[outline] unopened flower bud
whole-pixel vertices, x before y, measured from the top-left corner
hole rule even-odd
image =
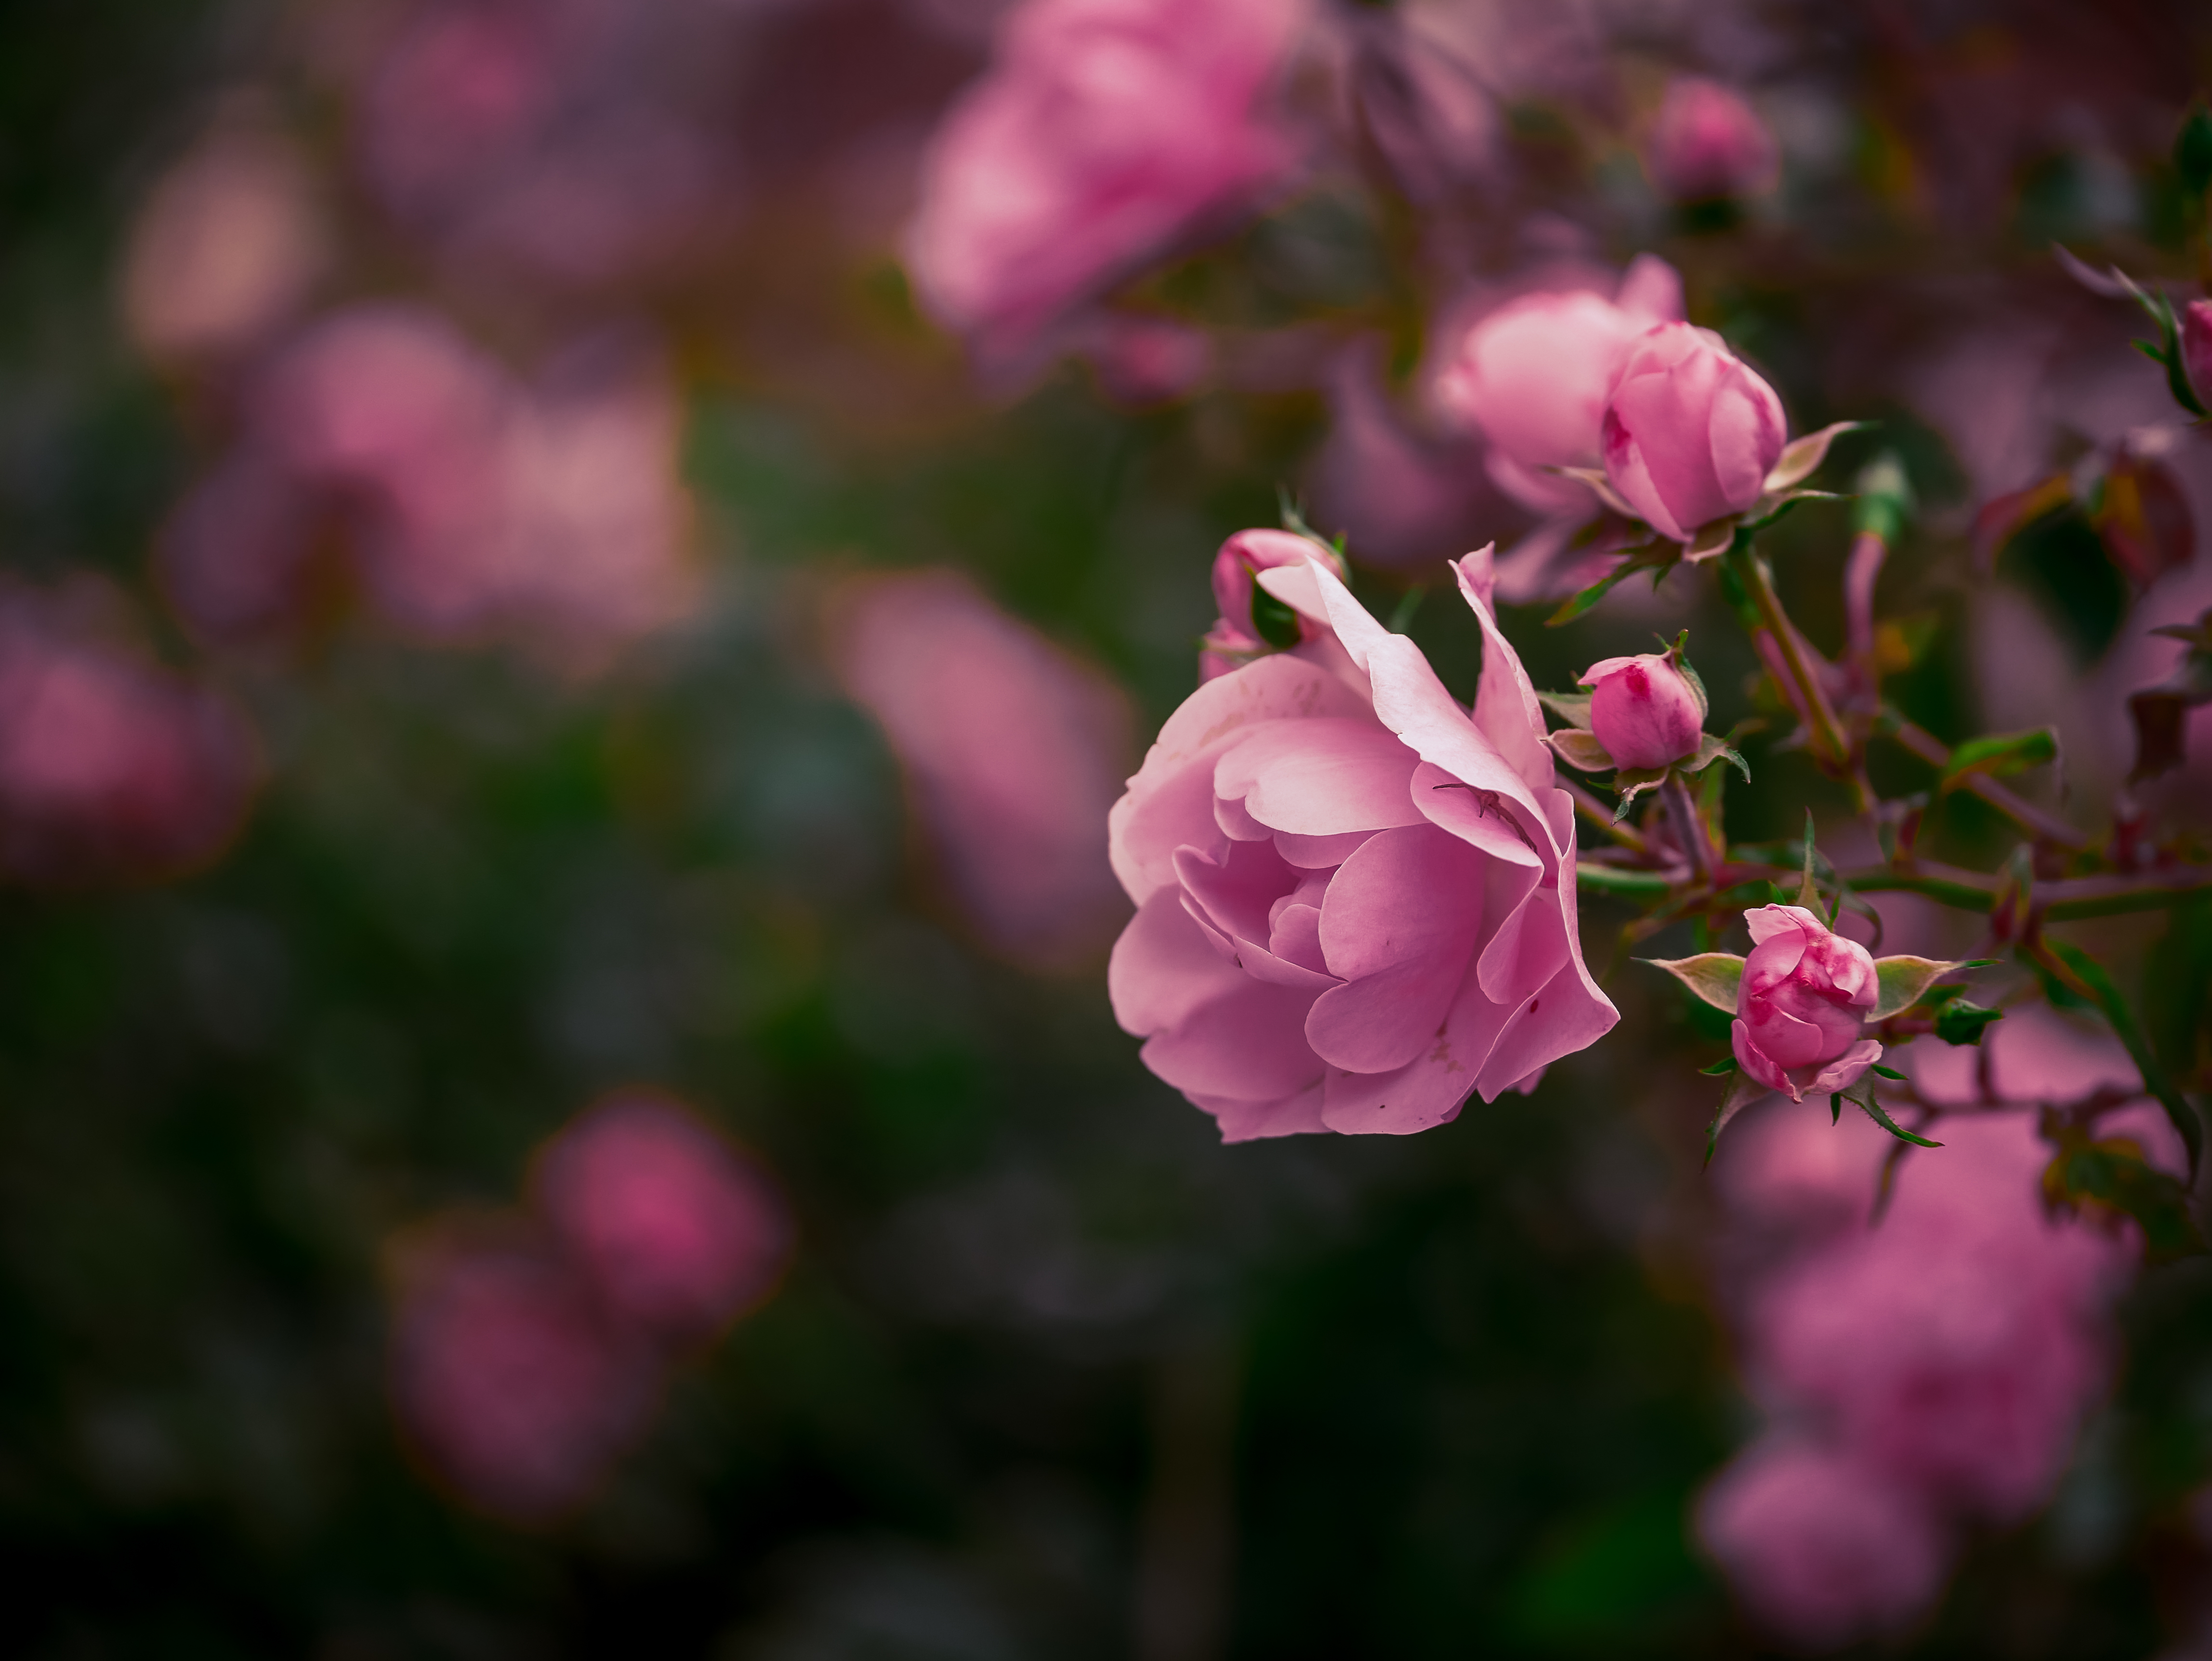
[[[1668,653],[1607,659],[1592,666],[1579,679],[1592,690],[1590,727],[1618,768],[1635,770],[1658,769],[1692,757],[1700,746],[1705,706],[1696,687]]]
[[[2183,366],[2189,382],[2200,401],[2212,407],[2212,300],[2201,299],[2190,302],[2182,311],[2179,320],[2179,342]]]
[[[1310,558],[1319,558],[1340,577],[1346,575],[1343,562],[1334,551],[1309,537],[1287,531],[1258,527],[1237,532],[1225,541],[1215,557],[1212,581],[1220,618],[1205,639],[1201,677],[1209,679],[1270,648],[1294,646],[1317,632],[1315,626],[1259,588],[1255,577],[1260,570],[1304,564]]]
[[[1738,92],[1710,79],[1685,76],[1672,82],[1650,136],[1645,155],[1647,169],[1658,190],[1676,202],[1696,202],[1756,194],[1773,187],[1778,173],[1778,147],[1764,121]]]
[[[1767,383],[1731,352],[1717,334],[1680,322],[1658,325],[1638,338],[1615,379],[1603,420],[1604,464],[1612,487],[1651,527],[1669,539],[1689,543],[1699,527],[1753,506],[1785,447],[1788,429],[1779,398]]]
[[[1738,1063],[1757,1083],[1796,1098],[1848,1090],[1881,1056],[1882,1046],[1862,1035],[1878,999],[1878,982],[1874,960],[1863,946],[1834,933],[1810,911],[1800,906],[1772,904],[1747,911],[1745,919],[1755,945],[1745,964],[1731,1038]]]

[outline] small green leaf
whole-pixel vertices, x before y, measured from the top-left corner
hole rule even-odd
[[[1407,589],[1401,596],[1390,618],[1388,627],[1391,633],[1403,634],[1407,631],[1419,611],[1427,592],[1425,585],[1416,584]]]
[[[1590,728],[1593,693],[1583,691],[1565,694],[1540,691],[1535,695],[1545,708],[1571,727],[1585,729]]]
[[[1699,773],[1717,761],[1726,759],[1739,770],[1747,783],[1751,779],[1747,764],[1742,756],[1723,739],[1710,733],[1701,735],[1699,749],[1691,758],[1677,764],[1680,770],[1689,774]]]
[[[1937,1012],[1934,1025],[1935,1035],[1943,1043],[1955,1046],[1979,1045],[1988,1026],[2003,1017],[2003,1012],[1961,1000],[1949,1003]]]
[[[2201,100],[2191,109],[2179,130],[2172,151],[2173,163],[2185,191],[2200,198],[2212,186],[2212,113]]]
[[[1631,550],[1626,557],[1602,578],[1571,596],[1546,620],[1546,627],[1556,627],[1578,618],[1597,604],[1611,589],[1638,569],[1650,569],[1662,572],[1680,557],[1680,548],[1673,543],[1656,542]]]
[[[1960,962],[1900,955],[1875,960],[1878,987],[1877,1000],[1869,1019],[1878,1020],[1896,1015],[1919,1001],[1938,978],[1963,966]]]
[[[1906,1074],[1880,1063],[1873,1063],[1869,1070],[1879,1076],[1894,1080],[1903,1080]]]
[[[1881,1105],[1869,1087],[1863,1095],[1853,1098],[1875,1123],[1901,1141],[1924,1147],[1941,1147],[1942,1144],[1921,1136],[1899,1126]]]
[[[1255,628],[1262,641],[1280,649],[1296,646],[1302,638],[1298,616],[1292,607],[1255,582],[1252,595],[1252,612]]]
[[[1677,960],[1636,959],[1671,974],[1705,1003],[1734,1015],[1738,1010],[1738,995],[1745,962],[1743,957],[1724,952],[1707,952]]]
[[[1662,769],[1622,770],[1615,773],[1612,786],[1621,797],[1613,821],[1617,824],[1626,818],[1638,798],[1662,784],[1668,775],[1668,770]]]
[[[1717,1077],[1730,1075],[1738,1071],[1739,1064],[1735,1057],[1730,1055],[1698,1070],[1702,1075]]]
[[[2023,733],[1996,735],[1969,740],[1956,747],[1938,782],[1938,790],[1948,793],[1977,775],[1999,779],[2056,761],[2059,750],[2055,728],[2045,727]]]
[[[1719,1135],[1736,1115],[1765,1092],[1749,1080],[1749,1075],[1740,1071],[1729,1077],[1720,1104],[1708,1126],[1707,1144],[1704,1164],[1709,1168],[1715,1153]]]
[[[2187,1149],[2191,1183],[2201,1164],[2204,1134],[2197,1110],[2182,1096],[2150,1048],[2130,1007],[2106,970],[2091,955],[2069,943],[2045,934],[2040,943],[2043,952],[2098,1006],[2138,1068],[2146,1087],[2160,1103]]]
[[[1843,1103],[1846,1098],[1838,1092],[1831,1095],[1832,1126],[1839,1124]]]
[[[1556,730],[1548,735],[1547,742],[1559,757],[1581,771],[1595,773],[1614,770],[1615,763],[1593,733],[1581,728],[1567,727]]]

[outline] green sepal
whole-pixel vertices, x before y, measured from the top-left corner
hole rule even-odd
[[[1868,1019],[1880,1021],[1899,1013],[1921,1000],[1937,979],[1965,966],[1960,961],[1935,960],[1908,955],[1898,955],[1874,960],[1878,986],[1877,1001]]]
[[[1570,597],[1546,621],[1546,627],[1556,627],[1575,619],[1590,610],[1614,587],[1638,570],[1650,569],[1662,574],[1680,558],[1680,547],[1669,542],[1654,542],[1633,549],[1610,573]]]
[[[1739,1063],[1735,1056],[1729,1055],[1698,1070],[1701,1075],[1715,1077],[1727,1076],[1739,1071]]]
[[[1950,1002],[1936,1012],[1934,1023],[1934,1035],[1946,1044],[1956,1046],[1978,1046],[1989,1025],[2003,1018],[2002,1010],[1985,1007],[1961,1000]]]
[[[1591,725],[1592,693],[1588,691],[1561,694],[1539,691],[1535,695],[1543,707],[1573,727],[1589,729]]]
[[[1704,1166],[1709,1168],[1717,1148],[1718,1137],[1737,1114],[1765,1093],[1745,1073],[1739,1071],[1729,1077],[1719,1105],[1709,1123]]]
[[[1558,729],[1547,735],[1547,742],[1560,758],[1581,771],[1592,773],[1613,770],[1616,764],[1594,733],[1585,728],[1571,727]]]
[[[1298,615],[1294,608],[1254,581],[1251,605],[1255,629],[1262,642],[1282,650],[1297,645],[1302,636]]]
[[[1740,987],[1746,960],[1743,957],[1726,952],[1707,952],[1677,960],[1635,959],[1671,974],[1702,1001],[1732,1015],[1737,1013]]]
[[[1622,770],[1617,772],[1612,784],[1620,799],[1613,817],[1613,823],[1618,824],[1627,816],[1638,798],[1662,784],[1668,776],[1668,769]]]
[[[1749,782],[1751,776],[1745,758],[1723,739],[1711,733],[1703,733],[1698,751],[1686,760],[1675,764],[1678,770],[1687,774],[1698,774],[1717,761],[1726,759],[1739,770],[1746,782]]]
[[[1903,1080],[1906,1077],[1905,1074],[1879,1063],[1872,1063],[1869,1069],[1875,1074],[1893,1080]]]

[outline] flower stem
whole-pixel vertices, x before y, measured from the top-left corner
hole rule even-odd
[[[1669,771],[1662,789],[1675,838],[1690,864],[1694,880],[1700,885],[1710,885],[1712,872],[1712,856],[1705,828],[1680,773]]]

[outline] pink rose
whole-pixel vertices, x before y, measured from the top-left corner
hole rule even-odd
[[[1610,485],[1635,513],[1666,538],[1687,544],[1700,526],[1750,508],[1760,496],[1786,443],[1787,422],[1777,393],[1711,332],[1678,322],[1656,326],[1636,340],[1621,365],[1603,414],[1603,460]]]
[[[1647,170],[1660,192],[1676,202],[1692,202],[1755,194],[1772,189],[1778,177],[1779,155],[1776,142],[1764,121],[1737,91],[1703,77],[1682,76],[1671,82],[1647,143],[1644,157]]]
[[[2182,310],[2179,319],[2179,341],[2183,364],[2191,386],[2200,400],[2212,405],[2212,300],[2199,299],[2188,303]]]
[[[1589,507],[1588,487],[1547,468],[1601,465],[1603,417],[1615,379],[1632,344],[1652,326],[1682,316],[1680,279],[1664,261],[1646,254],[1632,264],[1612,301],[1593,291],[1534,293],[1510,301],[1480,319],[1446,350],[1430,394],[1440,415],[1453,426],[1480,430],[1490,444],[1485,463],[1499,488],[1534,512]]]
[[[1304,564],[1310,557],[1322,560],[1341,578],[1346,575],[1340,555],[1308,537],[1287,531],[1262,528],[1242,531],[1228,538],[1216,555],[1211,581],[1218,611],[1218,622],[1202,642],[1201,675],[1206,679],[1234,670],[1242,661],[1271,648],[1311,639],[1326,631],[1325,626],[1304,617],[1259,590],[1255,581],[1258,571]],[[1255,605],[1271,604],[1279,608],[1292,637],[1273,639],[1255,616]]]
[[[1486,548],[1455,569],[1486,641],[1480,691],[1472,714],[1454,701],[1412,642],[1381,629],[1321,560],[1261,573],[1260,583],[1329,633],[1205,683],[1169,721],[1109,820],[1114,868],[1140,910],[1115,946],[1109,989],[1123,1028],[1143,1037],[1146,1065],[1217,1119],[1230,1141],[1310,1130],[1410,1134],[1451,1119],[1472,1090],[1489,1100],[1601,1036],[1619,1018],[1581,962],[1574,902],[1575,839],[1571,797],[1556,788],[1534,692],[1489,609],[1490,557]]]
[[[1732,1039],[1737,1062],[1754,1080],[1771,1090],[1787,1091],[1793,1099],[1843,1091],[1856,1081],[1883,1052],[1881,1043],[1860,1036],[1878,995],[1874,959],[1864,947],[1832,932],[1811,912],[1799,906],[1771,904],[1745,913],[1755,947],[1745,961]]]
[[[1289,170],[1295,149],[1263,110],[1264,94],[1283,64],[1300,10],[1292,0],[1030,0],[1005,23],[996,65],[945,118],[924,166],[921,203],[907,235],[908,262],[925,309],[994,359],[1019,356],[1048,323],[1214,213],[1243,202]]]
[[[1601,660],[1583,672],[1579,683],[1592,689],[1590,727],[1617,768],[1640,770],[1662,768],[1694,755],[1701,745],[1706,703],[1667,653]]]
[[[692,1337],[714,1330],[764,1298],[788,1256],[791,1229],[782,1202],[761,1174],[690,1110],[657,1092],[630,1091],[601,1104],[560,1131],[542,1151],[535,1183],[539,1208],[605,1306],[626,1323],[664,1336]]]

